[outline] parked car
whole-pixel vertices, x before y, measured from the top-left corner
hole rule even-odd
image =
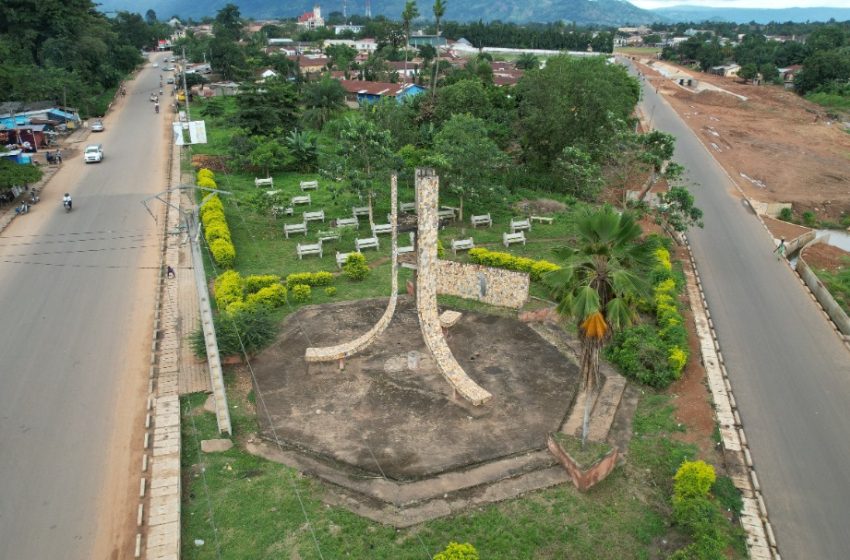
[[[84,153],[84,161],[87,163],[97,162],[101,162],[104,156],[103,148],[101,144],[93,144],[86,147]]]
[[[102,121],[103,120],[98,119],[93,121],[89,129],[93,132],[103,132],[104,130],[104,125]]]
[[[167,84],[174,84],[175,81],[174,78],[168,78],[166,81]]]
[[[175,69],[175,67],[170,65],[163,68],[164,71],[174,71]]]

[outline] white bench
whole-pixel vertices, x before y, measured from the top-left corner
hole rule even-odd
[[[368,205],[363,207],[352,207],[353,216],[356,218],[360,216],[369,216],[369,209]]]
[[[342,267],[346,262],[348,258],[352,253],[342,253],[337,251],[336,254],[336,261],[338,268],[342,269]]]
[[[530,220],[539,222],[540,223],[552,224],[554,220],[554,217],[536,216],[532,216],[531,215]]]
[[[415,234],[411,230],[409,233],[410,245],[406,246],[398,247],[397,250],[397,254],[403,254],[410,253],[414,252]]]
[[[335,230],[329,230],[325,231],[318,231],[317,236],[318,240],[323,243],[328,241],[339,240],[340,236],[339,232]]]
[[[392,224],[372,224],[372,227],[371,227],[373,235],[376,237],[381,234],[392,234]]]
[[[311,195],[304,195],[302,196],[296,196],[292,197],[291,202],[292,205],[298,205],[302,204],[311,205]]]
[[[265,191],[265,195],[271,197],[272,197],[282,192],[280,189],[277,189],[273,190]]]
[[[338,228],[349,227],[359,228],[359,222],[357,218],[338,218],[336,221],[336,225]]]
[[[368,238],[359,238],[355,239],[355,243],[356,251],[360,253],[362,249],[368,248],[372,248],[379,249],[379,241],[377,237],[372,237]]]
[[[503,233],[503,243],[505,247],[510,247],[508,246],[514,243],[522,243],[524,246],[526,243],[526,239],[524,234],[521,230],[520,232],[506,233],[508,232]]]
[[[265,187],[263,186],[273,187],[273,179],[270,177],[266,178],[255,178],[255,187]]]
[[[302,191],[313,190],[318,190],[318,183],[317,179],[312,181],[300,181],[300,187]]]
[[[295,224],[284,224],[284,230],[285,236],[288,240],[290,234],[303,233],[306,237],[307,231],[307,223],[297,223]]]
[[[399,202],[399,211],[403,213],[415,213],[415,208],[416,206],[414,202],[410,202],[406,203],[402,202]]]
[[[323,256],[323,252],[322,243],[320,242],[315,244],[297,244],[296,249],[299,259],[301,259],[306,255],[317,254],[321,259]]]
[[[325,222],[325,215],[324,210],[318,210],[320,211],[303,212],[303,218],[304,222],[316,221],[320,221]]]
[[[530,220],[526,218],[527,219],[511,219],[510,226],[511,232],[516,233],[517,231],[521,231],[526,230],[530,231],[532,228]]]
[[[460,215],[460,208],[458,207],[454,207],[443,205],[441,205],[440,208],[441,211],[452,211],[455,217],[459,217]]]
[[[456,256],[458,250],[468,250],[474,248],[474,241],[472,237],[466,239],[452,240],[451,243],[451,249]]]
[[[277,206],[273,206],[271,210],[273,217],[286,216],[290,216],[294,214],[294,211],[292,207]]]
[[[489,212],[488,214],[482,215],[472,215],[470,219],[473,227],[476,227],[480,225],[485,225],[489,227],[492,226],[492,220]]]
[[[449,219],[454,220],[455,216],[455,214],[454,210],[450,209],[445,209],[443,210],[439,210],[438,213],[438,218],[441,219]]]

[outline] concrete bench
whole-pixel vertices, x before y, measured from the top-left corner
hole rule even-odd
[[[472,227],[476,227],[480,225],[485,225],[489,227],[492,226],[492,220],[489,212],[488,214],[482,215],[472,215],[470,219]]]
[[[292,197],[291,202],[292,205],[300,205],[302,204],[311,205],[311,195],[304,195],[302,196],[296,196]]]
[[[328,241],[339,240],[340,236],[339,232],[336,230],[328,230],[324,231],[318,231],[317,236],[318,240],[323,243]]]
[[[336,227],[340,228],[347,227],[359,228],[359,222],[357,218],[338,218],[336,221]]]
[[[446,210],[439,210],[437,214],[439,219],[447,219],[454,220],[455,218],[455,214],[454,210],[448,209],[444,209]]]
[[[454,207],[443,205],[440,206],[440,211],[452,211],[454,215],[454,217],[459,217],[460,215],[460,208],[458,207]]]
[[[313,190],[318,190],[318,183],[317,179],[312,181],[300,181],[300,187],[302,191]]]
[[[297,244],[296,249],[299,259],[301,259],[306,255],[317,254],[321,259],[323,256],[323,251],[321,242],[314,244]]]
[[[377,237],[372,237],[368,238],[359,238],[355,239],[355,243],[356,251],[360,253],[362,249],[368,248],[372,248],[379,249],[379,241]]]
[[[552,224],[554,220],[554,217],[536,216],[531,216],[530,219],[532,221],[536,221],[540,223]]]
[[[403,202],[399,202],[399,211],[403,213],[415,213],[416,206],[414,202],[405,203]]]
[[[410,231],[409,233],[410,245],[406,246],[397,247],[397,254],[405,254],[414,252],[415,236],[414,232]]]
[[[466,239],[452,240],[451,243],[451,249],[456,256],[458,250],[468,250],[474,248],[474,242],[472,237]]]
[[[303,233],[306,237],[307,229],[307,223],[297,223],[295,224],[284,224],[284,230],[285,236],[288,240],[290,234]]]
[[[304,223],[312,221],[320,221],[325,222],[325,215],[324,210],[318,210],[320,211],[304,212],[303,215]]]
[[[516,243],[521,243],[525,246],[526,242],[525,234],[521,231],[518,232],[508,233],[507,232],[503,233],[503,243],[505,247],[509,247],[509,245]]]
[[[255,187],[273,187],[273,179],[270,177],[266,178],[255,178]]]
[[[276,218],[280,216],[290,216],[294,215],[294,211],[292,207],[277,206],[273,206],[271,210],[272,216]]]
[[[363,207],[352,207],[353,216],[356,218],[356,217],[365,216],[369,216],[369,209],[368,205]]]
[[[265,191],[265,195],[271,197],[272,197],[282,192],[280,189],[277,189],[273,190]]]
[[[346,262],[348,258],[352,253],[346,253],[336,252],[336,261],[338,268],[342,269],[342,267]]]
[[[392,224],[372,224],[372,227],[371,227],[373,235],[376,237],[381,234],[392,234]]]
[[[510,226],[511,232],[514,233],[525,230],[530,231],[532,228],[530,220],[526,218],[527,219],[511,219]]]

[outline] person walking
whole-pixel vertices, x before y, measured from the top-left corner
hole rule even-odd
[[[167,278],[176,278],[176,273],[174,269],[171,265],[167,265],[167,272],[166,274]]]
[[[781,239],[779,244],[774,251],[777,255],[777,260],[784,259],[787,249],[784,237]]]

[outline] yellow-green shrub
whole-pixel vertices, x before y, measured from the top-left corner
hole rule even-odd
[[[238,272],[230,270],[223,273],[216,278],[214,286],[215,290],[215,300],[219,309],[225,311],[232,303],[243,300],[243,284],[241,276]]]
[[[217,186],[216,182],[212,179],[208,177],[201,177],[197,179],[196,183],[198,187],[209,188],[215,189]]]
[[[662,247],[655,250],[655,255],[658,265],[664,270],[668,272],[672,271],[672,265],[670,259],[670,255],[668,250]]]
[[[227,314],[234,315],[245,312],[254,312],[258,306],[253,302],[242,300],[238,300],[240,301],[235,301],[228,305],[224,310]]]
[[[337,288],[333,286],[329,286],[324,289],[326,295],[330,297],[336,296],[337,292]]]
[[[279,284],[281,279],[279,275],[269,274],[267,275],[250,275],[244,278],[244,288],[246,293],[251,294],[257,292],[263,288],[277,284]]]
[[[287,299],[287,288],[281,284],[277,283],[261,288],[257,292],[249,294],[246,298],[246,303],[254,305],[266,305],[270,307],[277,307],[285,304]]]
[[[450,542],[448,546],[443,551],[436,554],[433,558],[433,560],[479,560],[480,556],[474,546],[468,543],[464,543]]]
[[[710,465],[701,460],[696,461],[684,461],[677,471],[674,477],[674,500],[707,497],[712,486],[716,479],[716,474],[714,468]]]
[[[216,263],[224,267],[228,268],[232,267],[236,257],[236,253],[235,248],[231,241],[223,239],[217,239],[209,244],[210,250]]]
[[[311,288],[309,285],[301,284],[297,284],[291,287],[291,294],[292,300],[298,303],[302,303],[310,301],[311,297]]]
[[[229,229],[224,221],[216,220],[205,226],[204,231],[206,241],[209,244],[218,239],[223,239],[231,243],[230,233]]]
[[[218,195],[214,195],[203,204],[199,210],[199,214],[202,220],[205,220],[208,213],[217,211],[224,215],[224,207],[222,202]]]
[[[366,260],[366,257],[360,253],[354,252],[355,253],[350,253],[342,267],[344,275],[351,280],[358,281],[362,280],[369,274],[370,270]]]
[[[288,288],[292,289],[292,287],[299,284],[311,286],[326,286],[333,283],[334,277],[332,273],[324,271],[318,272],[292,273],[286,277],[286,284]]]
[[[475,263],[483,265],[528,273],[532,280],[540,280],[543,274],[552,271],[561,269],[558,265],[545,260],[536,260],[524,257],[519,257],[509,253],[492,251],[481,248],[475,248],[468,252],[470,260]]]
[[[198,170],[196,175],[198,179],[207,178],[211,180],[215,180],[215,176],[213,171],[207,168],[202,168]]]

